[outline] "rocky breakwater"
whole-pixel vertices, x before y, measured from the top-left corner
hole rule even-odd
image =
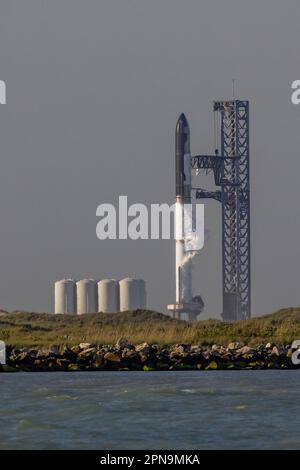
[[[140,370],[148,371],[153,370],[216,370],[289,369],[296,368],[292,361],[293,352],[290,345],[283,345],[270,343],[256,347],[250,347],[237,342],[231,342],[226,347],[221,345],[203,346],[184,344],[178,344],[167,347],[163,347],[153,344],[144,343],[132,346],[125,338],[120,338],[115,346],[82,343],[77,346],[60,348],[55,345],[48,349],[24,348],[20,349],[9,346],[7,348],[7,364],[0,366],[0,371],[67,371]]]

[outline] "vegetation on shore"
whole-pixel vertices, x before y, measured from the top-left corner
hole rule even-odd
[[[142,310],[113,314],[89,314],[78,316],[22,312],[0,313],[0,339],[13,346],[20,347],[48,347],[54,344],[60,347],[67,346],[71,347],[84,341],[99,344],[115,344],[119,337],[124,336],[133,344],[138,344],[146,341],[151,344],[166,346],[178,343],[183,343],[203,345],[211,345],[215,343],[226,346],[230,341],[239,341],[251,346],[256,346],[270,341],[289,345],[294,339],[300,339],[300,308],[287,308],[271,314],[236,323],[229,323],[218,320],[207,320],[191,323],[170,318],[157,312]]]

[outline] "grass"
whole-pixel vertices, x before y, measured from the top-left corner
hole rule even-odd
[[[88,314],[79,316],[61,315],[56,315],[44,313],[14,312],[0,315],[0,339],[11,345],[19,347],[48,347],[55,344],[61,346],[66,345],[70,346],[85,342],[104,344],[114,344],[120,336],[124,336],[135,345],[145,341],[162,345],[169,345],[177,343],[208,344],[218,343],[226,345],[231,341],[240,341],[253,346],[271,341],[287,344],[296,339],[300,339],[300,308],[287,308],[272,314],[254,318],[243,322],[229,323],[218,320],[206,320],[193,323],[172,319],[157,312],[140,310],[114,314]]]

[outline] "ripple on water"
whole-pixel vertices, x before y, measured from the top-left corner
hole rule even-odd
[[[79,398],[78,396],[62,395],[50,395],[45,397],[47,398],[45,399],[52,400],[57,400],[61,401],[70,400],[75,401],[73,400],[78,400]]]
[[[79,373],[3,374],[1,378],[1,396],[3,405],[0,410],[0,416],[5,425],[0,432],[0,448],[11,449],[21,448],[42,449],[52,448],[71,449],[130,449],[134,448],[181,449],[230,449],[273,448],[300,449],[299,431],[300,421],[300,374],[296,371],[248,371],[242,372],[218,371],[207,373],[181,371],[172,373],[91,372]]]
[[[19,420],[17,424],[16,429],[17,432],[21,432],[29,430],[37,430],[41,429],[43,430],[47,429],[51,429],[51,425],[47,423],[43,422],[39,422],[31,419],[29,418],[23,418]]]

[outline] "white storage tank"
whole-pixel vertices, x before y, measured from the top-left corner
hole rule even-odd
[[[97,284],[95,280],[91,279],[83,279],[76,282],[77,292],[77,314],[79,315],[87,313],[93,313],[97,312],[98,305],[97,290]]]
[[[120,311],[123,311],[140,309],[142,304],[143,296],[142,292],[140,279],[128,278],[120,280],[119,284],[120,286]]]
[[[105,279],[98,282],[98,311],[105,313],[114,313],[119,312],[120,308],[119,293],[119,282],[113,279]]]
[[[76,284],[74,280],[70,279],[63,279],[55,282],[54,295],[55,299],[54,300],[54,310],[55,314],[76,314]]]

